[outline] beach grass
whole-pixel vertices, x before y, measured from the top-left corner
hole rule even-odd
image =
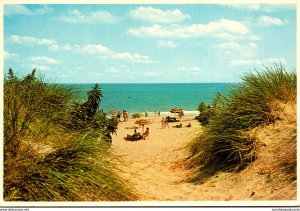
[[[295,72],[287,72],[283,66],[277,65],[273,67],[266,67],[265,71],[259,72],[251,73],[243,77],[243,82],[239,84],[236,88],[232,89],[226,98],[223,107],[216,112],[207,126],[204,127],[204,132],[195,139],[189,146],[190,152],[188,167],[193,168],[198,168],[198,173],[189,180],[192,182],[200,182],[220,171],[237,171],[241,170],[250,164],[258,157],[256,152],[258,141],[255,137],[251,135],[250,130],[258,126],[271,124],[280,119],[279,115],[282,107],[280,106],[289,102],[296,103],[296,87],[297,81]],[[295,170],[295,161],[290,168]]]
[[[109,162],[110,152],[109,144],[104,140],[107,136],[106,121],[101,114],[103,122],[95,128],[94,122],[79,129],[69,126],[73,124],[71,114],[74,107],[73,90],[60,85],[45,83],[42,79],[35,76],[35,71],[22,78],[15,76],[11,68],[4,82],[4,201],[97,201],[101,200],[110,201],[117,201],[136,200],[138,196],[128,182],[119,177],[117,169]]]

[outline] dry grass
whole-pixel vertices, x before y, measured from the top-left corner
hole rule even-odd
[[[263,72],[259,72],[245,76],[242,82],[237,88],[233,89],[225,101],[223,108],[219,110],[206,127],[203,134],[196,138],[190,146],[190,155],[188,161],[188,167],[199,169],[198,173],[189,180],[193,182],[200,182],[220,171],[238,171],[244,168],[254,161],[257,157],[257,148],[261,143],[255,134],[248,133],[253,129],[261,125],[267,125],[275,122],[281,118],[280,114],[282,110],[278,104],[285,104],[289,102],[295,105],[296,93],[296,72],[288,73],[281,65],[274,68],[268,68]],[[291,166],[290,168],[293,173],[295,170],[295,163],[290,160]],[[287,145],[281,147],[283,151],[288,151]]]
[[[4,83],[4,200],[9,201],[13,200],[30,201],[81,201],[104,200],[112,201],[119,200],[131,200],[139,198],[128,183],[122,180],[118,175],[117,169],[108,162],[109,150],[109,145],[103,138],[106,132],[106,119],[102,116],[96,129],[94,123],[83,128],[75,130],[68,126],[72,124],[71,112],[73,108],[73,99],[72,90],[62,86],[44,83],[41,79],[37,79],[34,72],[23,78],[15,77],[11,69],[9,74]]]

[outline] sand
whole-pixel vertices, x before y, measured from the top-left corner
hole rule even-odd
[[[126,127],[138,126],[134,123],[137,119],[131,119],[127,122],[120,122],[118,127],[117,136],[113,135],[112,148],[114,154],[122,159],[118,166],[124,170],[123,177],[131,182],[139,192],[141,195],[143,200],[187,200],[187,194],[191,195],[192,188],[187,188],[184,186],[194,186],[181,181],[185,178],[185,171],[179,170],[174,170],[174,163],[185,156],[184,152],[185,152],[184,148],[188,142],[190,140],[199,132],[200,125],[192,116],[188,117],[183,117],[181,121],[183,128],[173,128],[179,122],[169,123],[169,128],[161,128],[161,122],[162,117],[148,118],[153,122],[145,126],[150,128],[150,135],[145,140],[135,141],[125,141],[124,138],[127,134],[133,134],[134,129],[126,129]],[[192,127],[184,127],[189,123],[191,123]],[[142,128],[138,128],[137,131],[142,133]]]
[[[179,123],[169,123],[169,128],[161,128],[161,117],[147,117],[152,123],[146,126],[150,128],[150,135],[146,140],[134,141],[125,141],[124,138],[127,134],[133,134],[134,129],[125,129],[129,127],[136,126],[134,123],[137,119],[130,119],[126,122],[120,122],[118,127],[117,136],[113,134],[112,147],[112,158],[119,158],[111,160],[122,170],[121,175],[124,179],[130,182],[137,191],[143,201],[187,201],[216,200],[220,201],[237,200],[271,200],[277,197],[281,190],[278,184],[274,185],[270,182],[270,175],[264,173],[256,168],[263,166],[265,160],[275,153],[263,156],[244,170],[238,174],[221,172],[200,184],[187,183],[185,179],[193,173],[189,170],[185,169],[182,164],[182,160],[188,156],[187,144],[202,131],[202,126],[195,120],[193,116],[184,116],[181,120],[184,128],[173,128]],[[280,199],[294,200],[296,196],[294,192],[290,195],[284,194]],[[265,151],[269,149],[274,151],[272,146],[267,144],[261,149]],[[259,131],[272,131],[272,128],[277,127],[271,125],[270,128],[263,128]],[[279,132],[273,139],[283,135]],[[184,127],[190,122],[192,127]],[[142,128],[138,128],[138,132],[142,132]],[[283,140],[284,136],[277,141]],[[294,186],[290,189],[294,190]]]
[[[217,188],[212,182],[201,185],[196,185],[185,181],[190,172],[182,167],[179,162],[187,156],[187,145],[201,130],[201,125],[191,116],[181,118],[181,122],[184,128],[178,128],[172,127],[180,123],[169,123],[169,128],[161,128],[161,117],[148,118],[153,122],[145,127],[150,127],[150,135],[146,140],[136,141],[125,141],[124,138],[127,134],[132,134],[134,130],[125,128],[136,126],[133,122],[137,119],[131,119],[127,122],[120,122],[118,129],[117,136],[113,136],[112,150],[114,155],[122,158],[120,162],[117,162],[118,167],[122,169],[122,177],[126,180],[130,181],[141,196],[141,200],[183,201],[190,200],[194,201],[201,200],[225,200],[229,195],[224,194],[224,187]],[[184,127],[190,122],[193,127]],[[138,128],[138,132],[142,132],[142,128]],[[213,190],[214,193],[208,193]]]

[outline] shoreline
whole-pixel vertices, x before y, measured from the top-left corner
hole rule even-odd
[[[146,118],[148,117],[152,118],[159,117],[158,115],[158,111],[155,112],[155,111],[148,112],[149,111],[145,111],[143,112],[128,112],[129,116],[129,118],[132,118],[132,114],[138,113],[144,115],[139,118]],[[183,110],[184,116],[191,117],[195,117],[199,115],[199,111],[195,110]],[[178,114],[176,113],[172,113],[169,111],[160,111],[160,117],[164,117],[169,116],[174,117],[178,117]],[[146,117],[145,113],[147,112],[147,117]],[[123,118],[123,113],[121,116],[121,118]],[[106,110],[105,113],[108,113]],[[122,111],[120,112],[122,113]]]

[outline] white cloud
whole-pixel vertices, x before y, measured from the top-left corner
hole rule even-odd
[[[171,41],[167,41],[159,40],[157,43],[157,47],[160,48],[177,48],[178,46],[179,45],[175,42]]]
[[[190,67],[181,67],[177,68],[178,71],[184,73],[195,75],[197,76],[202,74],[202,71],[200,67],[196,66],[192,66]]]
[[[275,25],[280,26],[284,24],[284,20],[283,22],[281,19],[268,16],[262,16],[257,20],[259,21],[257,21],[259,25],[264,26],[268,26]]]
[[[178,9],[170,10],[163,10],[157,9],[150,7],[140,7],[138,8],[129,12],[130,16],[136,19],[152,23],[166,24],[182,22],[183,21],[190,18],[190,15],[184,14]]]
[[[42,7],[36,10],[35,9],[35,14],[38,15],[43,15],[49,13],[53,11],[53,8],[50,7],[46,5]]]
[[[258,11],[262,9],[261,5],[257,4],[228,4],[227,7],[234,9],[244,10],[253,11]]]
[[[283,65],[287,64],[287,61],[283,58],[269,58],[267,59],[245,59],[233,60],[229,63],[233,66],[242,66],[247,65],[245,66],[254,65],[264,65],[273,64],[277,64],[279,63]]]
[[[172,37],[185,38],[203,36],[212,36],[216,37],[220,34],[225,32],[230,34],[239,35],[244,35],[248,33],[249,29],[243,24],[238,21],[226,19],[221,19],[219,20],[210,22],[206,24],[194,24],[185,26],[179,25],[161,26],[163,25],[156,24],[150,27],[132,28],[127,31],[130,34],[134,36],[141,36],[162,37]]]
[[[84,14],[78,10],[77,9],[73,10],[69,10],[66,14],[59,17],[57,18],[64,22],[69,23],[75,24],[76,23],[88,23],[92,24],[103,23],[108,23],[110,24],[119,22],[120,18],[111,14],[110,12],[104,11],[96,11],[92,12],[89,14]]]
[[[277,10],[295,10],[296,8],[296,4],[230,4],[226,5],[226,6],[233,9],[246,10],[253,12],[256,12],[261,11],[267,13],[271,13]]]
[[[262,39],[262,38],[253,34],[246,35],[242,36],[234,34],[232,34],[224,32],[225,33],[221,33],[214,35],[218,38],[225,40],[233,40],[231,41],[240,40],[248,40],[257,41]]]
[[[41,57],[37,56],[39,57],[32,57],[28,58],[28,60],[34,63],[43,64],[57,64],[60,62],[52,58],[46,57]]]
[[[119,69],[115,68],[108,68],[110,69],[106,69],[105,72],[112,74],[119,74],[123,72]]]
[[[30,64],[29,67],[30,65],[30,69],[34,69],[42,71],[47,71],[51,69],[48,67],[49,66],[38,64]]]
[[[4,51],[4,59],[8,59],[6,60],[11,59],[15,59],[19,57],[17,54],[8,52],[6,51]]]
[[[147,56],[141,55],[136,53],[124,52],[119,52],[111,50],[108,48],[100,44],[88,44],[83,46],[77,45],[72,45],[66,44],[61,46],[54,40],[45,39],[41,39],[29,36],[24,36],[12,35],[11,40],[15,43],[27,45],[31,46],[36,45],[42,45],[47,47],[51,51],[55,51],[59,50],[70,51],[74,53],[81,53],[99,55],[107,58],[120,60],[124,60],[129,62],[138,63],[153,63],[153,61]]]
[[[251,42],[246,44],[240,44],[236,42],[225,42],[227,43],[223,43],[214,45],[214,49],[215,48],[222,51],[221,52],[224,56],[235,57],[253,57],[255,53],[255,50],[257,47],[256,43]]]
[[[162,74],[163,73],[153,71],[150,71],[142,73],[146,76],[154,77],[157,76],[161,76]]]
[[[61,48],[62,50],[71,51],[75,53],[84,53],[102,56],[106,58],[121,60],[124,60],[129,62],[138,63],[153,63],[153,61],[147,56],[142,55],[134,53],[124,52],[118,52],[111,50],[108,48],[100,44],[89,44],[84,46],[76,45],[65,45]]]
[[[13,42],[18,44],[33,45],[41,45],[46,46],[51,50],[57,49],[58,47],[58,46],[55,40],[45,39],[41,39],[29,36],[23,36],[15,35],[11,35],[10,37],[12,41]]]
[[[31,10],[25,6],[24,5],[12,4],[10,5],[5,5],[4,8],[4,14],[5,16],[20,15],[25,15],[29,16],[38,15],[43,15],[49,13],[53,11],[53,8],[49,7],[50,6],[45,5],[35,10]]]

